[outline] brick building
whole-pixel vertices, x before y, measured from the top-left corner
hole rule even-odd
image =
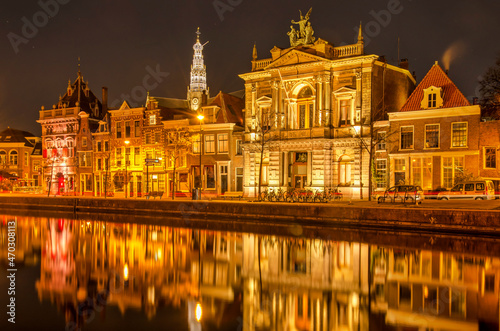
[[[480,120],[481,114],[479,105],[471,105],[441,67],[436,62],[413,92],[399,112],[389,114],[390,129],[387,133],[387,143],[389,162],[390,166],[387,173],[391,185],[399,183],[407,183],[421,186],[425,190],[434,189],[438,187],[451,188],[457,178],[470,174],[474,176],[480,176]]]

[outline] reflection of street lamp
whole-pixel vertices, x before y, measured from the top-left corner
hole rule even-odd
[[[127,149],[130,142],[130,141],[127,140],[124,142],[127,147],[125,149],[125,198],[127,198],[128,183],[127,182],[128,172],[127,165],[128,161],[127,154]]]
[[[200,170],[199,187],[200,189],[199,194],[201,199],[202,178],[202,121],[204,118],[205,117],[201,114],[200,113],[197,117],[200,122],[200,136],[199,145],[200,163],[200,167],[199,172]]]
[[[126,281],[127,281],[129,277],[129,273],[128,264],[125,264],[123,271],[124,279]]]
[[[195,313],[196,319],[199,323],[200,322],[202,315],[202,308],[200,303],[198,303],[196,304]]]

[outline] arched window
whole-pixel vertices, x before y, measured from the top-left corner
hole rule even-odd
[[[314,103],[313,92],[310,87],[307,86],[302,88],[298,94],[297,99],[297,123],[296,127],[300,129],[311,128],[314,124]]]
[[[339,176],[338,183],[342,185],[350,185],[351,179],[351,170],[353,162],[353,161],[349,156],[343,155],[339,160]]]
[[[10,165],[17,165],[18,163],[18,155],[17,151],[14,150],[9,153],[9,161]]]

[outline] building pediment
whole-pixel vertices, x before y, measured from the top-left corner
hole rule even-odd
[[[333,92],[336,95],[341,94],[356,93],[356,89],[344,86],[338,89]]]
[[[301,64],[315,62],[321,62],[327,60],[316,55],[306,53],[296,49],[294,49],[287,53],[281,56],[281,57],[274,61],[268,66],[264,69],[268,69],[281,67]]]

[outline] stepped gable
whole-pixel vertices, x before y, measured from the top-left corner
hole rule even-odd
[[[450,108],[470,106],[470,103],[445,72],[436,62],[410,96],[400,111],[410,111],[423,110],[421,103],[424,97],[424,90],[432,86],[442,88],[443,94],[443,106],[440,108]]]
[[[60,97],[59,101],[57,104],[57,108],[67,108],[80,107],[82,111],[88,113],[91,117],[96,118],[100,118],[102,115],[102,105],[98,98],[94,94],[90,89],[87,82],[84,81],[80,70],[76,79],[71,85],[68,81],[68,87],[64,96]]]

